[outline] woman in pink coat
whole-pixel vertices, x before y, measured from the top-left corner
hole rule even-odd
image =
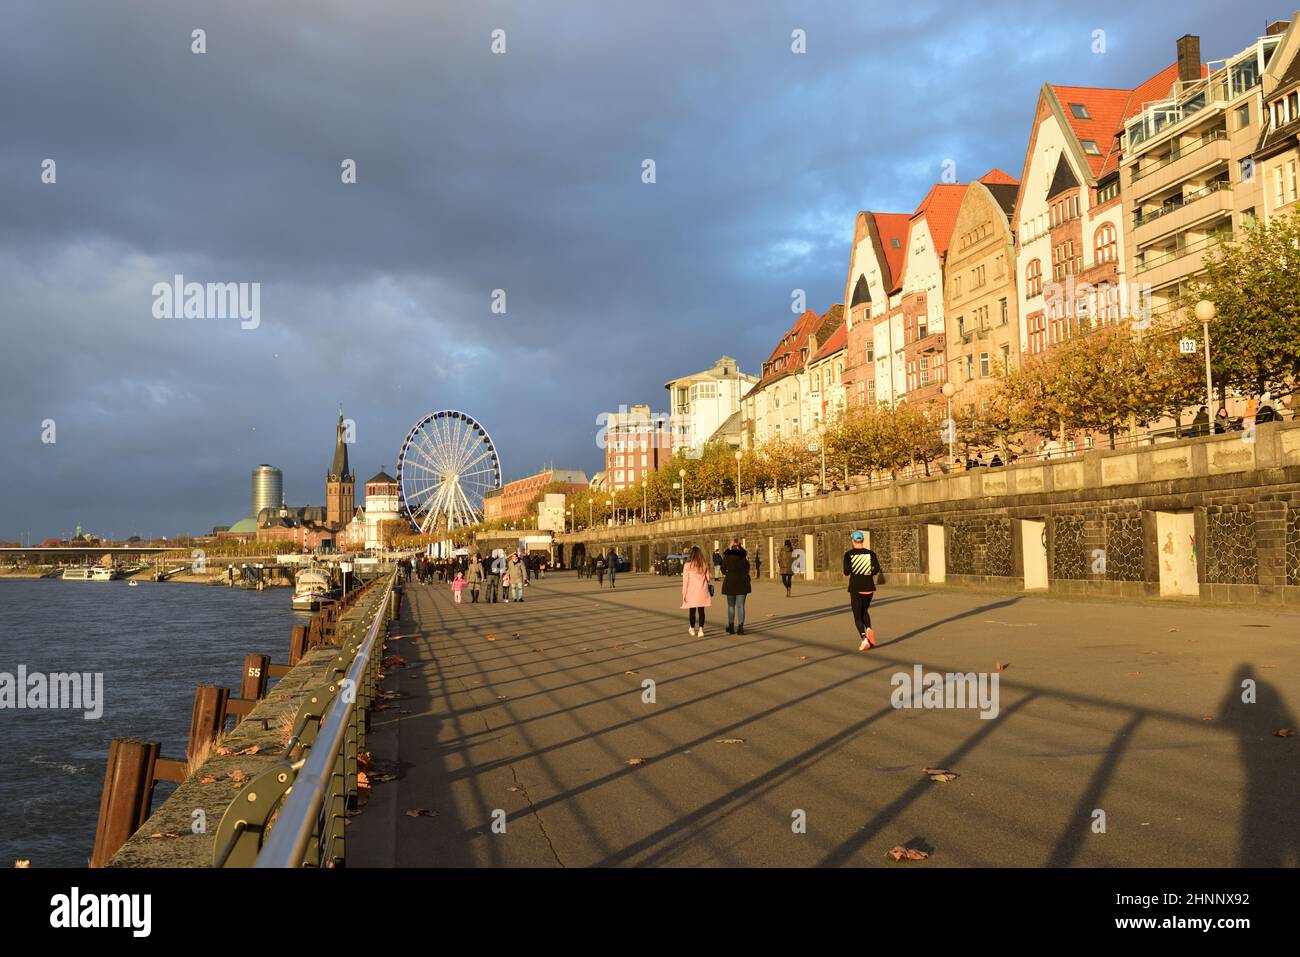
[[[683,568],[682,577],[682,608],[689,609],[690,634],[699,637],[704,636],[705,609],[711,605],[711,593],[710,576],[708,564],[700,547],[695,546],[690,551],[688,560]]]

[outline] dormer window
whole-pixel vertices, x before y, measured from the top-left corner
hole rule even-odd
[[[1091,120],[1092,118],[1087,109],[1086,105],[1078,103],[1069,104],[1072,114],[1076,119],[1085,120]]]
[[[1085,154],[1097,156],[1101,155],[1101,151],[1096,141],[1090,139],[1081,140],[1081,145]]]

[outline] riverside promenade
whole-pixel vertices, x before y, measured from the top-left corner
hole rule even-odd
[[[369,740],[377,777],[365,808],[348,822],[349,866],[1173,866],[1298,865],[1300,824],[1293,810],[1300,787],[1300,738],[1274,734],[1296,726],[1300,701],[1300,616],[1292,610],[994,594],[964,589],[883,588],[871,608],[880,647],[859,654],[841,588],[798,581],[793,599],[766,580],[755,585],[745,637],[725,634],[725,600],[716,595],[704,639],[689,636],[676,578],[621,575],[615,590],[562,572],[530,585],[523,604],[453,604],[447,585],[410,585],[386,652],[407,662],[387,669],[384,687],[396,695],[374,714]],[[922,671],[998,675],[998,715],[983,719],[978,709],[895,708],[891,679]],[[899,844],[930,854],[923,864],[895,864],[885,854]],[[1255,704],[1242,703],[1243,681],[1254,682]],[[934,781],[924,768],[952,771],[953,780]]]

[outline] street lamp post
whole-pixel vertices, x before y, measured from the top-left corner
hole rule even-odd
[[[614,523],[613,501],[611,497],[610,499],[607,499],[607,507],[609,508],[610,512],[609,524],[613,527]]]
[[[951,401],[956,389],[951,381],[945,381],[942,391],[946,401],[946,415],[945,428],[947,433],[950,468],[955,466],[954,451],[955,428],[952,418],[952,406]]]
[[[641,483],[643,494],[642,522],[645,523],[648,518],[648,511],[647,506],[648,502],[647,479],[643,477]]]
[[[593,505],[594,499],[589,496],[589,523],[588,527],[589,529],[593,526],[594,522],[593,511]]]
[[[736,502],[738,508],[741,502],[741,468],[742,452],[737,449],[734,454],[736,465]]]
[[[679,469],[679,476],[681,488],[681,506],[683,517],[686,513],[685,486],[686,469]]]
[[[1209,322],[1215,317],[1216,311],[1215,305],[1212,301],[1203,299],[1198,302],[1194,310],[1196,318],[1202,322],[1204,342],[1205,376],[1207,395],[1207,415],[1213,420],[1214,403],[1211,364]]]

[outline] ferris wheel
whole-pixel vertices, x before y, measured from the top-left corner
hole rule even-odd
[[[448,530],[475,524],[482,519],[484,493],[501,485],[501,468],[494,444],[485,429],[467,413],[451,410],[443,410],[426,415],[408,432],[398,456],[397,468],[402,510],[422,534],[444,529]]]

